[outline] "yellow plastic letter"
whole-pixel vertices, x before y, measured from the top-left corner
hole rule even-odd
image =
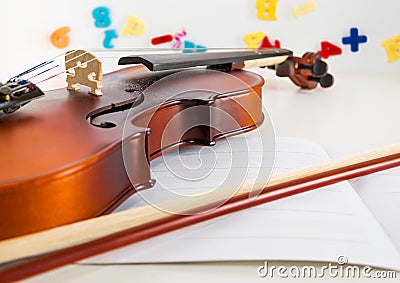
[[[260,43],[264,38],[266,36],[264,32],[253,32],[255,33],[250,33],[245,35],[243,38],[243,39],[247,44],[246,48],[249,49],[251,49],[258,48],[258,47]]]
[[[141,20],[134,16],[130,16],[127,23],[122,31],[122,34],[126,36],[130,36],[134,35],[137,36],[143,34],[145,30],[145,23]]]
[[[266,20],[277,20],[276,12],[277,4],[280,0],[256,0],[257,16],[259,19]]]
[[[397,35],[381,42],[381,45],[385,48],[387,55],[387,59],[389,63],[396,61],[400,59],[400,35]]]
[[[316,10],[316,6],[312,0],[311,0],[304,5],[303,6],[297,7],[292,8],[292,12],[295,18],[298,18],[303,15]]]

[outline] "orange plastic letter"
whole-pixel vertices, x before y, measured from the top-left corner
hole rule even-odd
[[[57,48],[61,49],[65,48],[69,45],[70,41],[70,39],[67,34],[69,31],[70,33],[70,28],[67,26],[63,27],[62,27],[56,30],[51,34],[50,39],[51,43]]]

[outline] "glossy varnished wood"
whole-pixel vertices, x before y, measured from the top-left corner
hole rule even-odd
[[[2,145],[0,149],[1,162],[0,171],[0,239],[37,231],[101,215],[111,211],[138,188],[144,189],[152,186],[149,174],[137,167],[138,184],[132,184],[128,177],[124,166],[121,147],[123,126],[127,115],[127,111],[104,114],[119,105],[127,105],[136,100],[145,89],[155,81],[172,73],[160,72],[155,75],[144,68],[136,66],[105,75],[103,81],[103,96],[97,97],[88,94],[87,90],[71,91],[64,89],[47,92],[45,98],[33,102],[13,114],[0,117],[0,133]],[[195,129],[186,140],[175,140],[171,147],[188,144],[194,140],[206,140],[211,141],[236,132],[249,130],[257,126],[263,119],[261,108],[261,88],[264,82],[259,75],[240,70],[229,72],[235,78],[245,83],[248,87],[219,78],[218,85],[209,73],[190,76],[180,82],[180,87],[191,89],[199,87],[214,89],[221,94],[212,98],[212,105],[232,114],[240,126],[220,123],[221,130],[205,137],[204,132]],[[134,117],[138,120],[131,122],[140,125],[141,121],[147,121],[151,130],[146,153],[150,159],[160,155],[162,150],[159,139],[167,121],[177,113],[196,104],[202,97],[196,99],[180,101],[176,100],[165,103],[153,113],[147,109]],[[117,126],[109,128],[97,127],[89,123],[90,117],[93,123],[112,122]],[[176,82],[172,80],[169,87],[172,91]]]

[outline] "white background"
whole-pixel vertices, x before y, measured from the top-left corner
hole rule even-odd
[[[400,33],[399,1],[377,0],[330,1],[324,0],[314,0],[317,10],[298,19],[293,18],[291,7],[305,4],[308,0],[280,0],[277,11],[278,21],[263,21],[256,18],[255,0],[205,0],[201,1],[181,0],[79,1],[75,0],[61,1],[40,0],[34,1],[0,1],[1,18],[0,81],[4,81],[19,72],[65,51],[54,48],[47,39],[55,29],[67,25],[71,27],[71,48],[102,48],[103,30],[95,28],[91,13],[97,6],[105,5],[111,9],[112,25],[120,34],[119,39],[114,41],[116,48],[151,47],[150,38],[167,33],[176,33],[185,27],[188,33],[187,40],[209,47],[245,47],[243,37],[246,33],[264,31],[272,40],[279,39],[284,47],[290,48],[299,55],[308,50],[319,50],[321,41],[327,40],[343,48],[343,55],[328,59],[331,71],[336,76],[336,84],[332,89],[307,92],[299,90],[287,80],[277,78],[266,70],[258,71],[268,78],[264,92],[264,100],[270,112],[278,136],[294,136],[308,138],[321,144],[326,148],[337,146],[352,146],[356,147],[377,146],[400,141],[398,122],[400,118],[400,84],[399,79],[400,61],[389,64],[381,41]],[[255,274],[256,267],[261,263],[241,263],[237,263],[106,266],[69,266],[45,275],[36,280],[78,281],[82,282],[120,280],[131,282],[135,280],[187,282],[188,278],[200,282],[211,278],[226,282],[259,281]],[[348,36],[350,27],[358,27],[361,33],[368,35],[368,43],[360,45],[360,52],[352,53],[349,46],[341,45],[342,36]],[[121,33],[129,15],[137,16],[147,24],[146,32],[140,37],[123,37]],[[116,59],[107,61],[107,70],[116,67]]]
[[[187,0],[154,0],[148,1],[130,0],[108,1],[102,0],[80,1],[76,0],[60,1],[49,0],[21,1],[2,0],[0,4],[1,18],[0,80],[4,81],[13,75],[64,51],[53,47],[49,42],[49,35],[59,27],[68,26],[72,29],[69,34],[71,41],[69,48],[101,48],[105,30],[96,28],[91,13],[93,9],[99,6],[106,6],[110,8],[112,21],[110,28],[116,29],[120,36],[114,42],[116,48],[151,47],[150,41],[153,37],[168,33],[173,34],[185,28],[188,33],[187,40],[209,47],[246,47],[242,37],[248,33],[262,31],[268,35],[271,40],[279,39],[284,47],[291,49],[299,55],[308,50],[319,50],[321,41],[327,40],[342,47],[343,55],[329,58],[332,72],[369,73],[399,73],[400,61],[389,64],[386,60],[385,49],[380,45],[381,41],[400,33],[400,1],[390,0],[355,0],[351,1],[339,0],[334,1],[314,0],[317,10],[295,20],[290,8],[304,5],[309,0],[279,0],[277,8],[277,21],[259,20],[256,16],[255,0],[205,0],[201,1]],[[342,45],[341,40],[343,36],[348,36],[350,27],[359,27],[360,33],[368,35],[368,43],[360,45],[360,52],[352,53],[348,45]],[[123,36],[121,32],[130,14],[143,20],[147,26],[144,34],[140,36]],[[116,60],[111,60],[107,69],[115,67]],[[165,44],[159,47],[168,47],[172,44]]]

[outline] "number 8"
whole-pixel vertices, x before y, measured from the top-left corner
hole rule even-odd
[[[105,28],[111,25],[111,20],[109,16],[110,12],[110,10],[106,7],[97,7],[92,11],[92,15],[95,20],[95,26],[98,28]]]

